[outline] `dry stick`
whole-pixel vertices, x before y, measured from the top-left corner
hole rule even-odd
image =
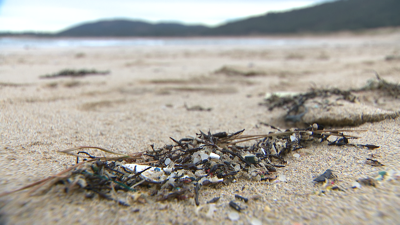
[[[348,135],[343,135],[338,133],[341,132],[364,132],[368,130],[323,130],[319,131],[292,131],[279,133],[275,133],[264,135],[244,135],[240,137],[235,138],[238,139],[243,139],[241,140],[233,141],[228,144],[234,144],[249,141],[267,137],[272,137],[276,136],[289,135],[297,132],[302,133],[309,132],[318,133],[316,134],[330,133],[330,135],[339,136],[343,137],[341,136],[352,138],[357,138],[359,137]]]
[[[284,132],[267,134],[261,135],[242,135],[234,139],[248,139],[250,138],[255,139],[267,137],[272,137],[277,136],[288,135],[299,132],[300,133],[311,132],[319,134],[328,133],[332,133],[330,134],[335,135],[339,133],[340,132],[365,132],[368,130],[352,130],[348,129],[338,130],[333,130],[327,129],[329,130],[324,130],[306,131],[288,131]]]
[[[109,153],[113,154],[126,156],[128,157],[130,157],[124,154],[112,151],[101,147],[89,146],[78,146],[80,147],[72,148],[60,151],[59,152],[75,156],[83,157],[76,154],[70,152],[72,151],[79,150],[88,148],[92,149],[96,149]]]
[[[84,161],[73,166],[68,168],[65,170],[57,174],[41,180],[25,186],[15,190],[8,192],[1,193],[0,196],[1,197],[29,188],[42,184],[41,186],[46,182],[55,178],[60,177],[64,174],[81,165],[85,163],[94,160],[87,160],[89,161]]]
[[[200,205],[199,200],[199,191],[200,185],[201,184],[197,183],[194,190],[195,190],[195,202],[196,206],[199,206]]]

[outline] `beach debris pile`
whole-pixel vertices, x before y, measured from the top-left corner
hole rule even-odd
[[[181,200],[194,199],[196,205],[207,201],[199,199],[199,192],[207,186],[227,185],[239,179],[245,179],[253,181],[271,181],[279,177],[274,174],[278,168],[286,166],[285,156],[292,152],[310,145],[323,143],[337,146],[350,145],[356,147],[374,149],[380,146],[352,144],[348,140],[357,138],[343,133],[346,132],[356,132],[360,130],[326,130],[315,124],[307,128],[301,129],[296,128],[263,135],[243,135],[244,129],[234,133],[221,132],[212,134],[211,132],[205,133],[201,131],[194,136],[189,136],[178,140],[171,138],[173,144],[158,148],[152,145],[150,150],[126,155],[98,147],[85,146],[64,150],[60,152],[77,157],[77,161],[75,165],[51,177],[5,194],[8,194],[35,186],[34,191],[48,183],[53,184],[63,184],[67,193],[80,190],[86,192],[86,197],[91,198],[97,195],[102,198],[115,201],[124,206],[128,206],[134,202],[149,202],[176,199]],[[102,156],[94,156],[94,153],[88,153],[94,149],[107,153],[121,155],[116,157]],[[323,178],[315,180],[332,179],[331,171],[327,170]],[[243,208],[234,203],[230,203],[231,207],[239,211]],[[247,199],[241,196],[234,196],[246,203]],[[251,140],[252,145],[240,145]],[[333,138],[337,137],[335,141],[329,141]]]
[[[267,95],[264,102],[259,104],[267,106],[270,111],[276,108],[282,108],[286,110],[285,121],[294,123],[301,122],[307,124],[317,123],[321,125],[336,126],[352,126],[359,125],[366,122],[377,122],[385,119],[399,117],[400,111],[377,108],[374,104],[367,103],[361,104],[356,104],[362,102],[359,97],[367,94],[376,96],[374,102],[379,102],[379,98],[391,98],[395,100],[400,97],[400,85],[388,82],[376,74],[376,79],[369,80],[366,86],[356,89],[343,90],[339,88],[331,88],[327,89],[311,88],[307,93],[279,93]],[[390,109],[394,105],[388,104]]]
[[[109,71],[98,71],[94,69],[81,69],[77,70],[73,69],[65,69],[53,74],[49,74],[40,76],[40,78],[51,78],[70,77],[83,77],[89,75],[106,75],[110,73]]]

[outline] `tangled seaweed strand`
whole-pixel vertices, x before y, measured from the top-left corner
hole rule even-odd
[[[350,102],[355,102],[356,96],[351,93],[351,91],[344,91],[337,88],[327,89],[322,89],[312,88],[309,92],[292,96],[286,96],[280,97],[276,95],[273,95],[264,101],[267,101],[262,105],[267,105],[269,110],[273,110],[275,108],[290,105],[290,111],[295,107],[299,107],[303,105],[306,101],[314,98],[321,97],[325,98],[334,95],[341,96],[341,98]]]
[[[114,201],[123,206],[129,206],[131,203],[120,199],[129,199],[133,201],[146,201],[150,199],[160,201],[171,199],[185,200],[194,197],[196,205],[200,205],[199,192],[204,186],[210,185],[215,186],[221,183],[229,184],[232,180],[241,178],[259,181],[266,181],[276,179],[273,174],[280,167],[284,167],[286,163],[284,158],[289,153],[305,147],[311,143],[328,142],[329,145],[350,145],[349,140],[357,137],[342,134],[346,132],[359,131],[361,130],[318,130],[317,124],[305,129],[293,129],[283,132],[271,133],[264,135],[243,135],[244,129],[231,134],[223,132],[213,134],[201,132],[192,137],[183,138],[179,140],[171,139],[175,144],[156,149],[153,145],[151,150],[130,155],[123,155],[103,148],[86,146],[61,151],[60,152],[85,159],[57,175],[26,186],[11,192],[0,194],[2,196],[36,186],[33,192],[48,183],[65,185],[65,191],[69,193],[78,190],[86,190],[86,197],[94,197],[97,193],[99,197]],[[109,153],[122,155],[118,157],[97,157],[82,151],[84,149],[97,149]],[[338,136],[337,140],[332,142],[327,141],[329,136]],[[246,142],[254,140],[253,145],[242,146],[240,143]],[[373,145],[352,145],[358,147],[377,148]]]
[[[389,96],[396,98],[396,99],[400,97],[400,85],[388,82],[380,77],[378,73],[376,71],[375,73],[377,80],[370,80],[366,86],[362,88],[353,90],[354,92],[365,91],[377,90],[382,92]]]

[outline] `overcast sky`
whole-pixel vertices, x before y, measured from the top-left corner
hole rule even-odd
[[[167,21],[179,22],[187,24],[193,24],[216,25],[236,19],[250,16],[263,14],[272,11],[280,11],[307,6],[325,1],[323,0],[219,0],[111,0],[7,0],[0,0],[0,31],[58,31],[83,22],[92,21],[103,19],[121,18],[138,19],[153,22]]]

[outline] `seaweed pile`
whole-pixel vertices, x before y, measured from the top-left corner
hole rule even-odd
[[[200,205],[199,192],[204,186],[217,186],[222,184],[226,185],[237,179],[246,179],[254,181],[269,181],[278,178],[274,174],[279,167],[286,167],[285,155],[314,143],[326,143],[338,146],[349,145],[373,149],[379,147],[372,145],[357,145],[349,143],[349,139],[355,139],[356,137],[344,134],[343,132],[352,132],[361,130],[323,130],[319,125],[315,124],[305,129],[292,129],[264,135],[244,135],[242,130],[230,134],[223,132],[213,134],[201,132],[192,137],[188,137],[178,140],[171,138],[173,144],[158,148],[152,147],[150,151],[139,152],[132,155],[124,155],[116,157],[96,157],[83,149],[96,149],[108,153],[119,154],[103,148],[97,147],[84,146],[60,151],[64,153],[77,157],[77,164],[58,174],[11,192],[1,194],[1,196],[36,186],[33,192],[48,183],[53,184],[64,184],[66,193],[81,190],[86,190],[86,197],[91,198],[97,194],[99,197],[115,201],[124,206],[129,206],[131,202],[140,201],[144,202],[151,201],[162,201],[172,199],[185,200],[194,197],[196,205]],[[337,136],[336,141],[329,141],[329,136]],[[239,145],[249,141],[253,141],[252,145]],[[78,162],[81,157],[84,161]]]
[[[110,73],[109,71],[99,71],[92,69],[91,70],[87,69],[73,70],[75,69],[65,69],[63,70],[62,70],[57,73],[45,75],[40,76],[40,78],[50,78],[69,77],[81,77],[89,75],[106,75]]]
[[[388,96],[390,96],[396,98],[396,99],[400,97],[400,84],[391,83],[383,79],[376,73],[376,80],[369,80],[366,86],[362,88],[353,90],[353,91],[357,92],[362,91],[371,91],[376,90],[381,92]]]
[[[388,96],[395,99],[399,98],[400,94],[400,85],[388,82],[376,74],[376,79],[368,81],[367,85],[363,87],[355,89],[343,90],[339,88],[332,88],[326,89],[312,88],[307,92],[294,95],[281,95],[273,94],[266,98],[264,102],[259,104],[267,106],[270,111],[276,108],[284,108],[287,112],[283,119],[287,122],[298,122],[302,121],[303,116],[313,108],[325,109],[327,116],[332,107],[338,107],[342,106],[346,107],[360,101],[359,95],[363,93],[373,92],[377,94],[377,98],[386,97]],[[354,118],[347,121],[349,118],[335,119],[334,118],[328,119],[319,119],[313,121],[317,123],[334,126],[347,125],[358,125],[364,122],[375,122],[387,118],[396,118],[400,113],[392,112],[387,112],[387,116],[382,110],[382,115],[366,115],[366,113],[360,113],[360,117],[366,117],[361,119]],[[353,116],[349,115],[347,117],[351,118]],[[371,107],[370,111],[375,107]],[[342,103],[337,101],[342,100]],[[320,114],[322,112],[316,112]]]

